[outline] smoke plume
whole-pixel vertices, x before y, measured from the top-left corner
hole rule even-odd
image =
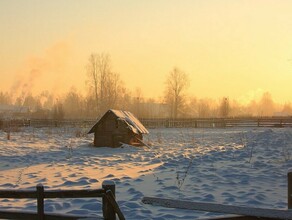
[[[48,89],[48,87],[56,86],[56,84],[62,83],[58,80],[59,76],[66,67],[70,54],[70,48],[67,42],[62,41],[54,44],[54,45],[46,49],[43,55],[29,57],[22,67],[17,71],[16,78],[11,88],[11,93],[14,98],[20,96],[25,97],[26,95]]]

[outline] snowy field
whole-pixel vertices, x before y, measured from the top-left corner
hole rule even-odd
[[[19,132],[11,132],[11,139],[7,141],[7,134],[0,130],[0,189],[34,189],[38,183],[42,183],[46,189],[93,189],[100,188],[103,180],[114,180],[116,184],[116,196],[121,209],[127,219],[190,219],[203,218],[216,215],[209,213],[150,206],[143,204],[141,200],[144,196],[148,196],[225,204],[231,204],[245,206],[283,209],[287,208],[287,171],[292,165],[292,128],[250,128],[206,129],[150,129],[150,134],[143,139],[150,147],[140,147],[124,146],[120,148],[96,148],[92,146],[93,135],[85,136],[79,134],[86,133],[87,129],[73,128],[21,128]],[[46,199],[45,204],[45,212],[64,213],[86,215],[101,215],[101,199]],[[19,209],[27,211],[36,211],[36,200],[26,200],[0,199],[0,208],[10,210]]]

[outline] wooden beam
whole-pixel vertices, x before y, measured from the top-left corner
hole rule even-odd
[[[260,208],[246,207],[227,205],[209,203],[197,202],[183,201],[170,199],[166,199],[151,197],[144,197],[141,201],[145,204],[156,205],[165,207],[170,208],[175,208],[193,210],[205,211],[210,212],[221,213],[241,215],[248,216],[253,216],[261,218],[285,219],[292,219],[292,210],[282,210],[270,209]]]
[[[60,191],[60,190],[45,191],[44,193],[44,197],[47,198],[80,198],[93,197],[97,197],[101,198],[104,196],[105,192],[105,190],[103,189],[98,189],[94,190],[64,190]]]
[[[97,197],[101,198],[105,194],[105,190],[103,189],[97,189],[95,190],[58,190],[44,191],[44,198],[80,198],[93,197]],[[0,198],[15,198],[20,199],[37,198],[37,193],[36,191],[26,190],[0,190]]]
[[[116,214],[114,209],[110,202],[105,195],[102,199],[102,203],[103,217],[107,220],[116,220]],[[106,180],[102,182],[102,188],[106,191],[110,191],[112,192],[114,199],[115,197],[115,185],[114,181]]]
[[[225,215],[216,217],[212,217],[208,218],[204,217],[200,220],[277,220],[279,219],[271,218],[261,217],[249,216],[245,216],[237,215],[227,214],[229,215]]]
[[[292,171],[291,167],[288,171],[287,176],[288,184],[287,197],[288,209],[292,209]]]
[[[31,220],[37,220],[39,219],[37,213],[35,212],[22,212],[8,211],[0,210],[0,218],[8,219],[12,219]],[[45,219],[48,220],[77,220],[82,219],[99,220],[105,219],[99,216],[81,216],[69,214],[45,214]]]
[[[26,198],[36,198],[37,196],[37,194],[35,190],[34,191],[24,190],[0,190],[0,198],[15,198],[19,199]]]
[[[125,218],[118,205],[115,199],[115,197],[111,190],[107,190],[106,193],[106,197],[111,204],[114,210],[117,214],[120,220],[125,220]]]
[[[42,184],[38,184],[36,187],[37,193],[37,211],[39,220],[43,220],[45,219],[44,214],[44,188]]]
[[[37,213],[29,212],[24,212],[8,211],[0,210],[0,218],[3,219],[14,219],[31,220],[38,220],[38,216]]]

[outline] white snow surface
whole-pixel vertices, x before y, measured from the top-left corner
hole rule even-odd
[[[20,132],[11,132],[11,139],[7,141],[7,134],[0,130],[0,189],[34,189],[37,184],[42,183],[46,189],[54,190],[59,189],[99,189],[104,180],[113,180],[116,184],[116,198],[121,209],[127,219],[193,219],[217,216],[219,214],[188,210],[172,209],[157,206],[145,205],[141,201],[144,196],[201,202],[281,209],[287,209],[287,172],[292,166],[292,128],[238,128],[216,129],[149,129],[150,134],[143,138],[150,147],[133,147],[126,144],[120,148],[97,148],[92,145],[93,135],[79,137],[80,132],[86,134],[87,130],[83,128],[21,128]],[[45,212],[52,213],[64,213],[90,216],[101,215],[101,198],[95,198],[76,199],[45,199]],[[36,211],[36,200],[0,199],[0,209],[13,210]]]

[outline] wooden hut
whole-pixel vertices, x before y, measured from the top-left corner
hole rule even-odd
[[[149,132],[135,116],[131,112],[119,110],[108,110],[100,119],[91,129],[88,133],[94,133],[94,146],[101,147],[105,146],[112,147],[117,147],[124,143],[132,145],[139,146],[143,145],[143,134],[148,134]]]

